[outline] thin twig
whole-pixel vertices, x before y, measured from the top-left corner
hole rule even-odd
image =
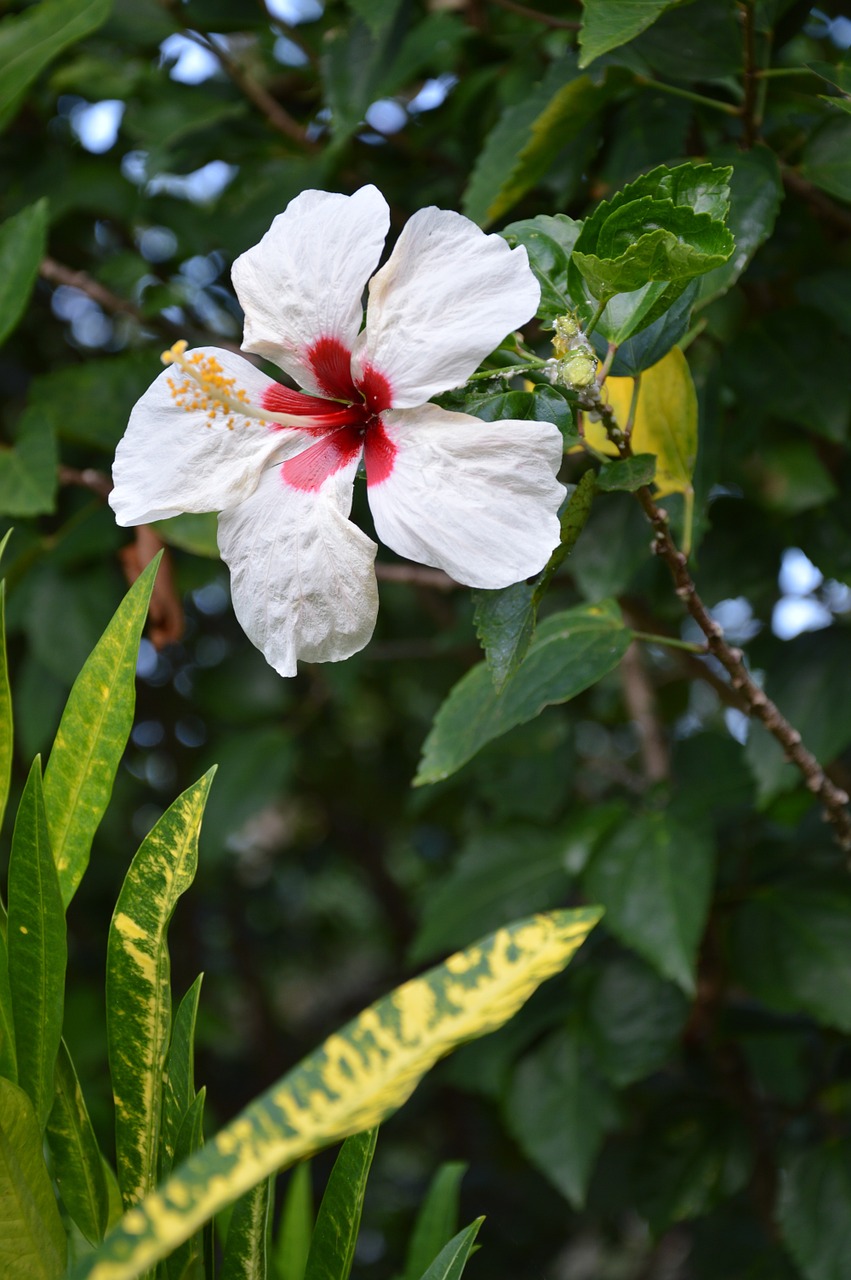
[[[573,31],[579,31],[582,25],[580,21],[563,19],[516,2],[516,0],[491,0],[492,3],[505,10],[536,21],[555,29],[561,29]]]
[[[628,647],[621,663],[621,674],[625,700],[630,717],[637,727],[644,772],[649,782],[658,782],[668,778],[670,770],[670,759],[667,741],[655,711],[655,698],[639,644],[633,641]]]
[[[60,464],[58,473],[60,485],[83,487],[105,500],[113,488],[113,483],[110,477],[105,473],[92,468],[80,470]]]
[[[726,643],[722,628],[701,599],[689,570],[687,557],[677,546],[671,534],[667,512],[656,504],[649,488],[645,486],[636,491],[636,495],[653,529],[652,550],[667,564],[678,596],[707,639],[708,650],[726,670],[733,688],[741,694],[747,714],[759,720],[783,748],[787,758],[798,768],[808,789],[820,799],[828,819],[834,827],[838,843],[845,852],[851,851],[851,813],[848,808],[849,795],[833,783],[818,760],[803,744],[801,736],[753,679],[745,665],[742,651]],[[589,395],[584,407],[599,412],[610,438],[616,445],[622,458],[631,456],[630,445],[617,423],[611,406]]]

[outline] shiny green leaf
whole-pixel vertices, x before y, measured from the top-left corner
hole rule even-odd
[[[58,478],[57,469],[58,456],[55,437],[47,418],[36,408],[30,407],[22,414],[15,426],[14,444],[0,444],[0,513],[12,516],[29,516],[49,513],[54,510]]]
[[[56,1062],[55,1093],[46,1131],[52,1159],[53,1172],[65,1209],[88,1241],[94,1245],[103,1239],[108,1220],[109,1200],[103,1160],[71,1057],[63,1039],[60,1044]]]
[[[778,1220],[783,1237],[805,1280],[845,1280],[851,1255],[851,1143],[846,1138],[832,1140],[792,1158],[784,1169],[779,1199]]]
[[[135,701],[135,670],[139,642],[160,557],[150,563],[131,588],[75,682],[68,699],[45,772],[45,800],[52,846],[65,905],[71,901],[88,863],[92,839],[110,799],[115,775],[132,726]]]
[[[19,806],[12,841],[8,875],[8,961],[18,1067],[18,1081],[32,1101],[38,1122],[43,1129],[53,1104],[55,1066],[61,1037],[67,948],[64,911],[47,826],[42,788],[41,765],[38,756],[32,766]]]
[[[26,1093],[8,1080],[0,1078],[0,1255],[0,1269],[12,1280],[59,1280],[65,1273],[67,1244],[52,1185],[44,1160],[41,1128]]]
[[[305,1280],[349,1280],[360,1224],[367,1181],[376,1146],[378,1129],[372,1128],[346,1139],[336,1160],[318,1211],[305,1271]]]
[[[197,866],[197,840],[204,807],[214,770],[209,772],[175,801],[144,840],[130,866],[116,905],[108,939],[106,991],[109,1062],[116,1105],[116,1138],[117,1170],[125,1207],[133,1204],[157,1184],[164,1065],[171,1024],[170,966],[166,932],[179,897],[191,885]]]
[[[451,1161],[443,1164],[434,1176],[419,1211],[410,1241],[402,1280],[419,1280],[423,1272],[431,1265],[450,1238],[456,1233],[459,1208],[460,1184],[468,1167],[466,1163]]]
[[[267,1280],[267,1236],[272,1203],[272,1179],[266,1177],[255,1187],[247,1192],[236,1202],[231,1213],[221,1266],[217,1273],[217,1280]]]
[[[783,197],[783,189],[779,163],[774,153],[765,147],[757,147],[745,152],[738,151],[731,157],[730,204],[727,225],[735,241],[735,250],[727,262],[702,276],[698,283],[698,306],[703,306],[725,293],[742,274],[760,246],[771,236]]]
[[[39,4],[31,7],[20,14],[5,18],[0,25],[0,128],[5,127],[14,116],[28,87],[51,61],[68,46],[84,38],[104,23],[112,8],[111,0],[42,0]]]
[[[187,1112],[195,1099],[194,1070],[194,1036],[202,978],[199,976],[184,996],[174,1017],[170,1041],[164,1066],[163,1081],[159,1179],[171,1173],[179,1130]]]
[[[599,56],[628,42],[650,26],[667,9],[672,7],[680,0],[585,0],[579,39],[581,52],[580,66],[585,67]]]
[[[74,1280],[133,1280],[181,1243],[216,1212],[272,1172],[342,1138],[377,1124],[408,1098],[425,1072],[439,1059],[461,1043],[503,1025],[545,979],[563,968],[600,917],[596,907],[532,917],[501,930],[383,998],[336,1034],[255,1102],[175,1172],[160,1188],[130,1210],[97,1251],[74,1268]]]
[[[423,1274],[420,1280],[460,1280],[475,1243],[476,1237],[485,1218],[480,1217],[450,1240]]]
[[[619,663],[629,644],[630,632],[624,627],[618,607],[609,600],[596,605],[582,606],[549,617],[537,630],[536,636],[519,668],[502,692],[497,694],[485,662],[471,669],[454,688],[438,712],[425,743],[414,786],[422,786],[450,776],[477,753],[488,742],[539,714],[546,706],[567,701],[600,680]]]
[[[567,286],[568,264],[573,248],[582,228],[582,223],[563,214],[541,215],[509,224],[501,233],[512,247],[521,244],[526,248],[530,265],[541,287],[541,299],[538,311],[539,318],[551,324],[556,318],[569,312],[574,307]]]
[[[656,468],[656,456],[652,454],[637,454],[633,456],[604,466],[597,475],[597,488],[604,492],[613,491],[634,491],[653,482]]]
[[[296,1165],[289,1178],[273,1253],[273,1280],[303,1280],[314,1223],[313,1198],[310,1165],[306,1161]]]
[[[45,254],[48,207],[46,199],[42,199],[0,224],[0,344],[12,332],[24,312],[37,279],[40,263]]]

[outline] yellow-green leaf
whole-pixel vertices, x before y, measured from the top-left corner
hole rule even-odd
[[[422,1075],[440,1058],[465,1041],[496,1029],[509,1019],[540,984],[565,966],[601,915],[597,907],[532,916],[499,931],[396,990],[363,1012],[251,1105],[152,1194],[128,1211],[100,1248],[75,1269],[74,1280],[133,1280],[192,1234],[197,1227],[268,1174],[346,1136],[377,1124],[409,1098]]]
[[[0,581],[0,825],[1,827],[8,799],[11,775],[13,739],[13,715],[5,641],[5,581]]]
[[[272,1202],[272,1177],[264,1179],[254,1188],[244,1194],[236,1204],[231,1215],[221,1268],[218,1274],[218,1280],[266,1280],[267,1273],[266,1266],[267,1240],[270,1211]]]
[[[0,1076],[17,1083],[17,1064],[11,991],[8,967],[7,932],[4,926],[0,931]]]
[[[296,1166],[289,1178],[273,1254],[273,1274],[280,1280],[303,1280],[314,1222],[313,1197],[310,1162],[302,1162]]]
[[[54,1103],[48,1120],[46,1133],[53,1161],[53,1173],[66,1210],[89,1242],[95,1244],[102,1240],[108,1220],[109,1200],[103,1161],[72,1060],[64,1041],[61,1041],[56,1063]]]
[[[139,642],[159,562],[159,555],[149,564],[131,588],[80,673],[70,693],[45,772],[44,789],[50,836],[64,903],[68,905],[88,864],[93,836],[110,799],[115,776],[132,724],[135,702],[135,669]]]
[[[318,1211],[305,1272],[305,1280],[349,1280],[358,1236],[367,1181],[376,1146],[378,1129],[374,1128],[352,1135],[346,1139],[336,1160]]]
[[[67,1244],[49,1175],[43,1159],[41,1130],[29,1097],[11,1081],[0,1078],[0,1273],[12,1280],[58,1280],[65,1272]]]
[[[195,1098],[194,1071],[194,1035],[202,978],[200,974],[181,1002],[175,1016],[163,1074],[162,1109],[160,1152],[160,1178],[167,1176],[171,1171],[174,1160],[178,1135],[184,1119]]]
[[[125,1206],[132,1204],[156,1186],[160,1137],[164,1066],[171,1025],[170,965],[167,944],[167,928],[179,897],[191,885],[197,866],[198,832],[214,770],[210,771],[175,801],[144,840],[130,866],[116,905],[108,938],[106,992],[108,1053],[116,1108],[116,1141],[117,1171]]]

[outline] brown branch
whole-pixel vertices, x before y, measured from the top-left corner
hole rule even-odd
[[[461,584],[457,583],[442,570],[411,564],[394,564],[378,561],[375,565],[376,578],[381,581],[409,584],[443,592],[448,592],[460,588]]]
[[[149,525],[139,525],[136,530],[135,541],[120,549],[119,555],[128,584],[132,585],[156,554],[162,549],[163,556],[154,585],[148,613],[148,637],[157,650],[182,638],[184,631],[184,614],[181,600],[176,587],[171,556],[168,548]]]
[[[653,551],[667,564],[673,580],[676,593],[705,636],[710,653],[719,661],[729,675],[731,685],[742,697],[746,714],[759,720],[783,748],[786,756],[799,770],[808,789],[821,800],[827,819],[833,825],[838,843],[845,853],[851,851],[851,813],[848,808],[849,795],[833,783],[816,757],[804,746],[799,731],[787,721],[776,705],[755,682],[746,667],[742,651],[726,643],[720,624],[714,620],[699,594],[689,571],[687,556],[678,548],[671,535],[668,514],[656,504],[649,488],[644,486],[635,493],[653,529]],[[622,459],[631,456],[631,449],[617,423],[612,408],[600,400],[598,390],[585,395],[582,407],[600,413],[610,438],[617,446]]]
[[[666,779],[670,773],[670,760],[668,746],[663,730],[655,713],[655,699],[639,644],[633,641],[629,646],[622,660],[620,668],[626,705],[630,716],[637,728],[644,771],[648,781],[652,783]]]
[[[92,468],[80,470],[60,464],[58,471],[60,485],[73,485],[85,488],[105,500],[113,488],[113,483],[110,477],[105,473]]]
[[[516,2],[516,0],[491,0],[492,3],[505,10],[544,24],[554,29],[562,29],[572,31],[579,31],[582,25],[580,21],[562,19]]]

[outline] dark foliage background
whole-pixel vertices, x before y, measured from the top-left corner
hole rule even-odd
[[[367,650],[341,666],[305,666],[295,681],[279,680],[236,627],[210,521],[195,518],[157,530],[169,546],[174,585],[159,596],[161,648],[146,640],[140,657],[138,721],[88,873],[70,913],[69,1041],[108,1148],[112,1102],[96,1090],[104,1058],[102,983],[106,929],[134,847],[174,796],[217,760],[196,886],[181,904],[170,939],[178,994],[203,970],[198,1077],[209,1085],[210,1120],[221,1123],[345,1019],[421,965],[532,909],[603,900],[609,916],[566,975],[548,984],[510,1026],[439,1067],[380,1137],[356,1271],[363,1278],[392,1276],[426,1183],[441,1160],[467,1160],[462,1219],[488,1214],[470,1276],[840,1280],[849,1276],[851,897],[846,865],[810,796],[762,730],[746,726],[736,695],[709,660],[647,644],[588,692],[498,739],[446,783],[410,789],[425,734],[450,688],[479,656],[470,595],[417,574],[384,575],[378,631]],[[46,0],[6,6],[0,56],[30,20],[23,42],[36,70],[0,88],[0,215],[26,218],[38,245],[43,197],[47,231],[30,305],[0,351],[0,510],[15,532],[5,557],[19,789],[33,754],[49,747],[69,686],[126,588],[122,552],[129,540],[103,501],[103,482],[131,407],[175,338],[239,344],[241,325],[228,268],[300,189],[378,185],[392,204],[394,233],[423,204],[459,208],[492,229],[545,212],[585,217],[598,201],[652,166],[700,157],[731,164],[740,277],[703,285],[687,352],[700,404],[694,571],[705,600],[838,783],[848,785],[851,726],[848,340],[851,336],[851,73],[842,63],[851,30],[838,5],[714,0],[637,5],[647,29],[619,40],[622,4],[465,0],[285,0],[251,5],[212,0]],[[630,493],[598,495],[587,528],[548,596],[545,611],[615,595],[637,629],[695,639]],[[0,253],[3,315],[26,287]]]

